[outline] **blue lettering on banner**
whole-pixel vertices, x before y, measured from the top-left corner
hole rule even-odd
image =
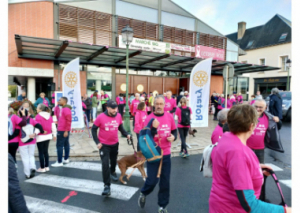
[[[202,104],[201,106],[202,98],[201,100],[202,96],[202,89],[200,89],[196,91],[195,94],[198,94],[197,97],[196,113],[196,120],[203,120],[203,116],[201,112],[202,112],[201,109],[203,106]]]
[[[78,121],[78,116],[77,118],[76,113],[75,108],[76,110],[74,99],[74,90],[70,90],[72,91],[69,91],[68,96],[69,94],[70,101],[72,108],[71,113],[72,111],[72,122],[75,121],[75,122]]]

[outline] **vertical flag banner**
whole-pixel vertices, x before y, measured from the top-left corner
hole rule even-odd
[[[71,128],[83,128],[84,126],[83,113],[82,107],[81,92],[80,82],[79,63],[79,58],[76,58],[67,64],[63,71],[62,78],[63,92],[63,96],[68,98],[68,104],[71,105],[72,109],[72,123]]]
[[[212,65],[212,58],[211,58],[204,60],[195,65],[191,73],[190,78],[190,85],[189,92],[190,90],[189,99],[189,105],[191,108],[193,113],[192,118],[191,127],[208,127],[208,114],[209,104],[210,96],[209,98],[210,90],[211,69]]]

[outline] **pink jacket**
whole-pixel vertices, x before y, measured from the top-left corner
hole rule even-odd
[[[46,131],[48,132],[44,134],[46,135],[47,134],[51,134],[52,132],[52,126],[53,120],[51,116],[49,116],[48,120],[41,116],[40,113],[36,115],[35,120],[42,126],[44,131]],[[43,135],[43,133],[39,133],[39,135]],[[49,112],[48,114],[50,115]]]
[[[239,103],[243,103],[243,96],[241,95],[237,97],[237,102]]]
[[[141,110],[137,110],[135,116],[135,123],[134,132],[138,134],[139,134],[139,133],[143,128],[145,126],[144,123],[147,117],[147,112]]]
[[[121,101],[119,96],[117,96],[116,99],[116,101],[118,105],[121,104],[125,104],[126,102],[124,97],[123,96],[123,101]]]
[[[57,105],[54,110],[54,114],[56,117],[57,118],[57,122],[58,122],[61,114],[60,113],[60,109],[59,105]]]
[[[221,99],[221,103],[225,105],[225,98],[220,97]],[[218,107],[217,108],[221,110],[223,109],[222,105],[218,105]]]
[[[61,116],[58,122],[58,126],[57,130],[60,131],[69,131],[71,130],[72,114],[71,110],[68,106],[64,106],[61,111]]]

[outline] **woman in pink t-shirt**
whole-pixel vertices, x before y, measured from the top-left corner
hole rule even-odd
[[[209,213],[230,212],[240,213],[249,212],[265,212],[280,213],[289,212],[290,208],[285,207],[268,203],[258,200],[263,182],[263,173],[266,175],[271,175],[266,171],[262,171],[263,168],[272,169],[264,164],[260,164],[254,152],[248,147],[246,145],[247,140],[251,135],[256,126],[258,117],[255,108],[249,105],[237,105],[232,107],[228,113],[227,120],[230,132],[224,133],[218,144],[214,149],[214,153],[212,159],[213,164],[212,168],[213,174],[212,186],[209,201]]]
[[[187,98],[186,97],[182,97],[180,100],[181,107],[178,107],[175,112],[175,115],[178,120],[178,125],[177,125],[181,141],[181,147],[180,156],[182,156],[184,158],[189,156],[186,146],[186,137],[187,137],[190,126],[183,123],[183,121],[190,123],[189,121],[191,120],[192,112],[191,108],[190,108],[186,106],[187,100]],[[186,116],[183,119],[182,115]]]
[[[35,175],[36,168],[34,155],[36,142],[36,136],[40,133],[44,133],[44,131],[41,125],[32,118],[31,115],[32,110],[30,105],[28,102],[24,102],[21,108],[18,112],[18,115],[21,116],[21,109],[22,111],[25,107],[25,114],[27,118],[26,121],[27,124],[24,128],[30,125],[34,126],[34,133],[29,135],[25,134],[27,136],[29,136],[29,142],[25,142],[23,141],[24,137],[23,129],[21,128],[20,127],[19,144],[19,149],[21,158],[23,163],[24,171],[25,175],[27,179],[34,177]]]
[[[212,144],[214,144],[219,141],[220,137],[221,138],[223,134],[223,126],[227,121],[227,116],[229,109],[223,109],[218,113],[217,118],[219,122],[217,126],[215,128],[212,134],[211,138]]]
[[[19,138],[20,130],[19,128],[24,126],[26,125],[26,121],[25,110],[24,108],[21,113],[22,114],[22,118],[21,118],[14,114],[14,112],[13,108],[9,108],[8,111],[8,151],[12,156],[16,164],[16,153],[19,146]]]
[[[140,151],[139,144],[139,134],[140,132],[143,128],[145,126],[144,123],[147,117],[146,106],[145,102],[140,102],[138,105],[137,110],[135,116],[135,121],[134,132],[136,133],[137,137],[137,151]]]

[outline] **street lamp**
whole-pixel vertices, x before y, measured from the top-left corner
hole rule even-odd
[[[291,90],[290,89],[290,79],[289,75],[291,64],[292,63],[290,59],[287,59],[286,63],[288,68],[288,72],[287,83],[287,91]]]
[[[127,25],[127,26],[123,28],[121,32],[122,34],[122,40],[126,45],[126,102],[124,120],[125,120],[124,125],[125,130],[130,134],[131,133],[130,126],[130,119],[128,101],[129,99],[128,94],[128,66],[129,62],[128,55],[129,55],[128,48],[133,39],[133,29],[128,26],[130,25]]]

